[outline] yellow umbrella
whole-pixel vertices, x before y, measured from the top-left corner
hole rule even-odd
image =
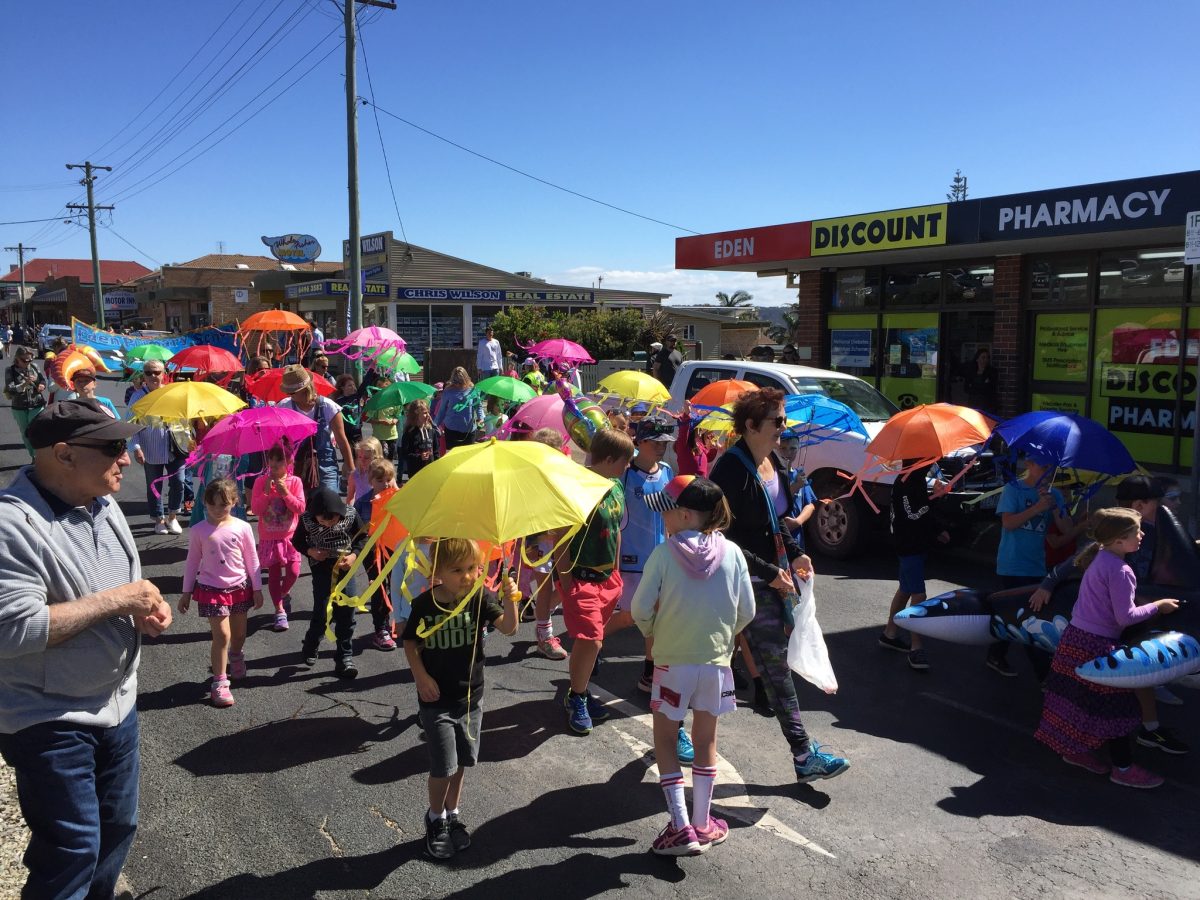
[[[199,418],[219,418],[244,408],[247,404],[231,393],[209,382],[184,381],[171,384],[154,390],[136,402],[131,409],[133,419],[140,420],[151,418],[158,419],[165,423],[182,422]]]
[[[619,397],[632,402],[665,403],[670,400],[669,392],[658,379],[644,372],[629,370],[622,370],[608,376],[599,382],[597,393]]]
[[[711,411],[698,422],[695,427],[700,430],[707,430],[719,433],[728,433],[733,431],[733,411],[732,404],[726,404]]]
[[[390,500],[387,509],[413,535],[424,537],[459,537],[499,544],[528,535],[582,524],[612,486],[611,481],[588,470],[557,450],[536,442],[499,442],[493,439],[483,443],[459,447],[422,469]]]

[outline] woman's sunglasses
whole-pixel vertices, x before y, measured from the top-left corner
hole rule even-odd
[[[104,455],[114,459],[120,457],[127,451],[128,439],[114,439],[114,440],[103,442],[68,442],[68,446],[76,446],[96,450]]]

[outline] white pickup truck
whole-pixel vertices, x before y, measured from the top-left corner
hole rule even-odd
[[[724,379],[739,379],[763,387],[779,388],[786,394],[823,394],[848,405],[861,419],[870,437],[845,432],[800,450],[795,465],[804,470],[816,494],[822,500],[808,524],[808,547],[829,557],[844,558],[853,555],[877,525],[886,528],[893,474],[878,474],[863,485],[880,512],[877,516],[859,496],[840,500],[851,485],[850,478],[860,471],[866,459],[866,446],[898,408],[867,382],[843,373],[803,366],[735,360],[699,360],[684,362],[677,371],[670,387],[671,398],[666,408],[674,413],[705,385]],[[974,497],[996,485],[979,483],[979,478],[972,478],[970,484],[950,496],[949,508],[960,511],[962,500]],[[954,458],[941,461],[943,472],[952,475],[960,470],[965,460]]]

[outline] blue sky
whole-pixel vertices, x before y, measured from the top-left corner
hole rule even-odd
[[[1200,119],[1190,106],[1200,5],[1194,3],[1014,2],[877,3],[727,2],[485,2],[400,0],[398,11],[366,11],[364,41],[378,105],[481,153],[558,184],[660,220],[703,232],[939,202],[957,167],[969,176],[971,197],[1196,169]],[[98,181],[97,202],[115,202],[112,229],[159,262],[181,261],[214,251],[265,253],[260,234],[314,233],[333,258],[346,232],[343,61],[333,0],[91,3],[85,16],[42,2],[10,5],[5,18],[6,50],[0,60],[10,126],[0,148],[0,221],[52,217],[81,194],[63,164],[85,160],[117,166]],[[411,242],[508,270],[527,270],[553,281],[671,292],[679,300],[708,303],[716,290],[747,289],[768,304],[790,299],[781,279],[673,271],[674,238],[684,232],[620,213],[546,187],[464,153],[386,116],[380,118],[405,231]],[[372,110],[360,106],[362,231],[401,230],[390,198]],[[0,225],[2,245],[33,244],[39,256],[88,256],[87,233],[76,225]],[[154,186],[146,186],[217,139],[315,63],[312,73],[215,148]],[[154,263],[102,229],[101,256]],[[201,103],[246,61],[243,77],[201,111]],[[197,57],[143,114],[137,115],[199,49]],[[252,53],[278,29],[275,45],[265,54]],[[370,95],[360,53],[359,94]],[[184,102],[215,73],[189,107]]]

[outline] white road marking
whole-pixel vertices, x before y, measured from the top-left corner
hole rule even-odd
[[[721,809],[727,816],[752,827],[759,828],[816,854],[832,859],[838,858],[815,842],[800,834],[764,809],[756,805],[744,791],[737,794],[714,799],[713,804]],[[627,722],[636,722],[652,734],[652,714],[606,691],[593,683],[590,691],[609,708],[620,710],[626,719],[612,721],[611,726],[634,753],[653,772],[657,773],[657,767],[653,757],[653,746],[620,726]],[[719,783],[744,787],[745,782],[731,763],[718,753],[717,766]],[[740,811],[729,811],[732,807]]]

